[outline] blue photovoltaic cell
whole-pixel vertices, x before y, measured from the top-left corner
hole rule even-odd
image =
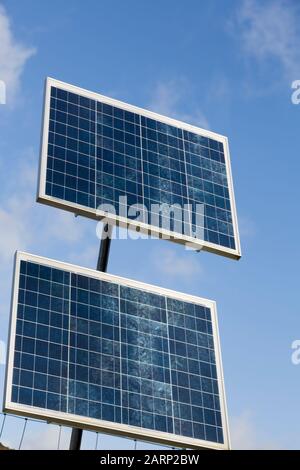
[[[46,410],[51,410],[104,420],[177,435],[219,443],[224,443],[214,342],[210,309],[204,306],[79,274],[27,261],[21,261],[16,326],[16,335],[13,371],[12,402],[37,407]]]
[[[139,203],[145,205],[149,212],[151,204],[179,204],[183,210],[185,204],[191,204],[191,211],[185,209],[189,235],[193,236],[197,228],[195,214],[196,204],[204,204],[204,220],[202,230],[204,240],[227,248],[236,249],[223,144],[219,141],[137,114],[51,86],[51,90],[46,183],[46,195],[81,205],[94,210],[101,204],[113,204],[118,214],[122,213],[127,215],[128,206]],[[119,197],[127,195],[127,207],[120,207]],[[162,214],[158,220],[150,223],[162,228]],[[173,230],[176,221],[179,216],[170,222]]]

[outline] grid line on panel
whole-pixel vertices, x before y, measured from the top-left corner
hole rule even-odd
[[[189,188],[187,172],[187,166],[186,157],[185,146],[183,145],[184,164],[185,168],[185,177],[187,192],[187,196],[189,207],[188,211],[189,219],[190,231],[189,235],[192,236],[193,236],[193,227],[192,222],[190,205],[191,203],[189,192]],[[182,141],[184,140],[183,137],[183,131],[181,130],[180,129],[181,133]]]
[[[66,409],[68,413],[69,411],[69,407],[70,387],[69,380],[70,374],[70,345],[71,325],[71,274],[69,277],[69,307],[68,311],[69,315],[68,330],[68,345],[67,364],[67,375],[68,379],[67,384],[67,390]]]
[[[118,285],[118,306],[119,326],[119,338],[120,350],[119,359],[120,375],[121,375],[122,367],[122,355],[121,346],[122,342],[121,335],[121,317],[120,298],[121,298],[120,291],[120,285]],[[122,394],[123,390],[122,385],[122,377],[121,377],[120,384],[120,390],[121,410],[121,421],[123,424],[123,409]]]
[[[141,167],[142,189],[142,202],[144,208],[145,206],[145,198],[144,194],[145,190],[144,191],[145,186],[144,181],[143,160],[143,154],[142,135],[142,128],[141,119],[141,115],[139,115],[139,128],[140,134],[139,132],[140,137],[141,147],[140,153],[141,159]],[[145,215],[147,214],[144,214],[144,218],[143,222],[145,222]],[[149,217],[149,208],[147,216]]]
[[[166,314],[166,323],[167,327],[168,347],[168,352],[169,358],[170,368],[171,370],[171,361],[170,344],[169,327],[168,312],[167,303],[167,299],[165,295],[164,298]],[[175,431],[175,427],[174,408],[173,390],[172,383],[172,374],[170,374],[171,390],[171,394],[172,410],[173,430],[174,433]]]
[[[37,362],[37,344],[37,340],[35,339],[34,353],[33,360],[33,368],[34,372],[36,370]],[[35,324],[36,332],[37,333],[37,323],[38,315],[36,311],[36,316],[35,320],[36,326]],[[40,276],[38,279],[38,291],[40,291]],[[37,334],[35,335],[37,338]],[[47,380],[48,382],[48,378],[47,376]]]
[[[97,174],[98,170],[97,155],[97,121],[98,107],[98,103],[96,100],[95,105],[95,155],[94,153],[95,161],[95,187],[94,192],[95,190],[94,200],[95,202],[94,203],[96,211],[97,211],[98,207],[97,200]]]

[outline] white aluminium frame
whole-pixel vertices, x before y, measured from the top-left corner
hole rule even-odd
[[[105,273],[61,262],[22,252],[16,252],[14,270],[8,348],[4,397],[3,412],[39,419],[72,427],[78,427],[89,430],[155,442],[161,445],[198,449],[205,448],[220,450],[226,450],[230,448],[230,444],[226,400],[217,317],[216,303],[213,301],[185,294]],[[212,323],[219,391],[222,422],[224,437],[224,444],[191,438],[143,428],[100,420],[67,413],[54,411],[32,406],[16,403],[11,400],[13,367],[15,344],[17,309],[20,274],[20,265],[22,260],[36,263],[103,280],[146,291],[171,297],[178,300],[192,302],[210,308],[212,317]]]
[[[76,214],[99,220],[106,218],[112,224],[133,228],[137,228],[142,232],[147,234],[150,233],[155,236],[160,238],[164,237],[181,244],[187,244],[197,250],[201,249],[225,256],[230,258],[237,259],[241,258],[241,251],[236,208],[233,185],[229,151],[228,140],[225,136],[190,125],[125,103],[54,79],[47,77],[45,84],[45,91],[43,117],[39,173],[39,179],[37,195],[37,201],[46,204],[59,208],[70,211]],[[46,180],[50,107],[51,88],[52,86],[98,101],[165,123],[218,141],[223,143],[232,217],[233,221],[234,239],[236,244],[236,248],[232,249],[203,240],[198,239],[138,221],[133,220],[114,214],[108,214],[103,211],[86,207],[82,205],[51,196],[46,195]]]

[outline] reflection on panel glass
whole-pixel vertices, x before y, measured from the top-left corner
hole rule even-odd
[[[27,261],[21,261],[16,328],[16,338],[14,358],[12,398],[13,402],[147,429],[219,443],[223,443],[223,435],[213,333],[210,309],[201,305],[183,301],[116,283],[109,282]]]
[[[184,230],[182,221],[186,220],[185,234],[201,233],[204,240],[227,248],[236,249],[223,143],[134,113],[51,86],[51,91],[46,183],[46,195],[81,205],[94,210],[101,204],[113,204],[118,214],[127,214],[128,207],[134,204],[144,204],[149,212],[156,213],[151,204],[179,204],[184,214],[175,215],[171,222],[171,230],[177,224],[182,223],[182,234]],[[157,210],[159,217],[152,219],[151,224],[162,228],[164,215]],[[204,215],[200,221],[196,219],[196,204],[204,204]],[[127,203],[119,198],[127,195]],[[191,211],[186,207],[190,203]]]

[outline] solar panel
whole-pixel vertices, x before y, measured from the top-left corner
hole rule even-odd
[[[177,242],[191,244],[195,247],[238,259],[241,255],[230,165],[228,142],[226,137],[193,126],[51,79],[47,79],[46,87],[38,201],[94,218],[109,216],[111,221],[118,224],[123,223],[158,236],[168,237]],[[145,209],[137,220],[138,212],[130,214],[129,208],[137,204]],[[103,208],[104,203],[114,208],[107,214]]]
[[[19,252],[16,256],[6,384],[5,411],[87,429],[140,438],[165,444],[195,448],[204,447],[224,449],[229,447],[225,399],[215,302],[103,273]]]

